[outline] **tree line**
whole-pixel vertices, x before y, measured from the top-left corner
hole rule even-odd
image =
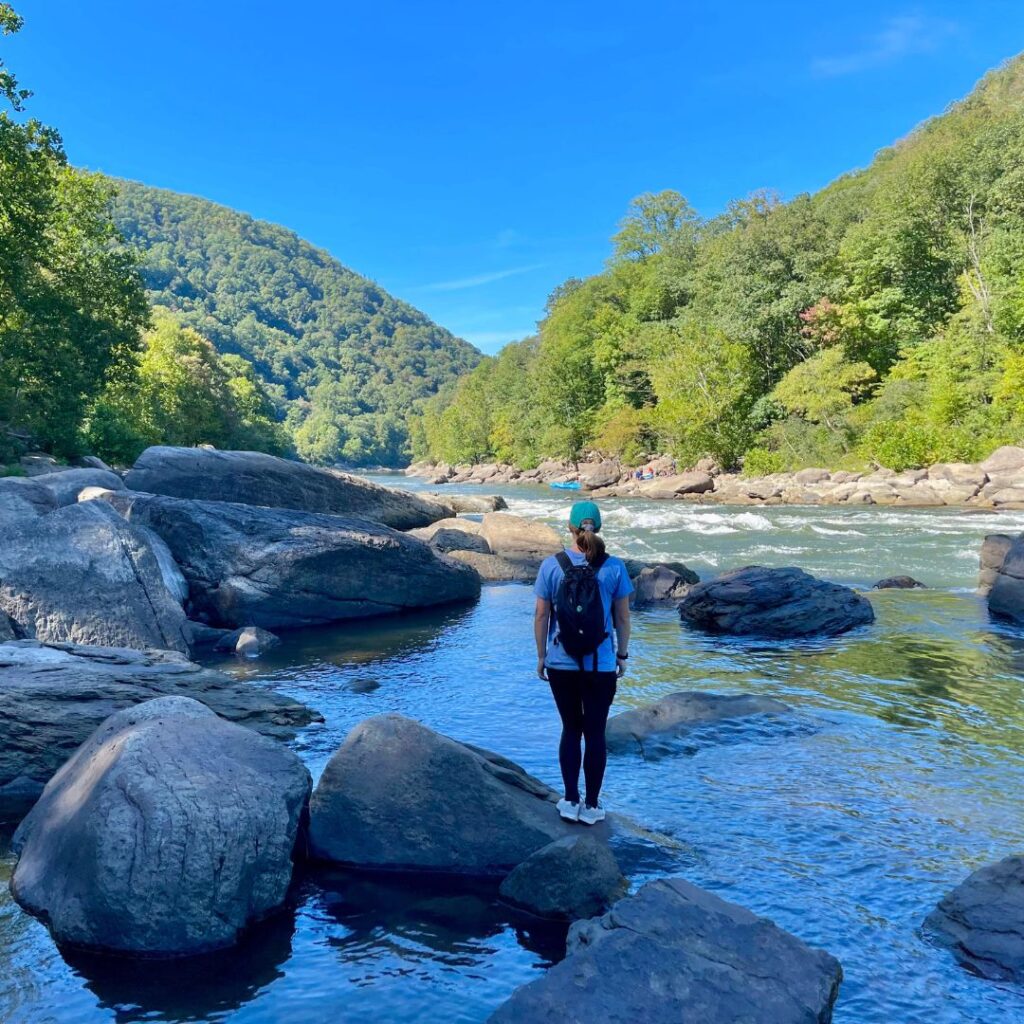
[[[410,426],[415,455],[456,463],[497,460],[529,467],[546,457],[575,457],[594,449],[637,463],[653,452],[669,452],[685,465],[709,455],[724,466],[758,474],[815,466],[852,468],[874,463],[898,470],[936,462],[978,460],[999,444],[1024,441],[1024,60],[1018,58],[984,78],[972,94],[877,156],[867,169],[843,176],[821,191],[784,202],[768,191],[731,203],[722,214],[706,220],[675,190],[643,195],[631,202],[604,272],[585,280],[570,279],[551,296],[536,336],[506,347],[414,413]]]

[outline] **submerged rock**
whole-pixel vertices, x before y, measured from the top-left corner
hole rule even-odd
[[[119,491],[103,496],[131,522],[148,527],[165,541],[189,584],[189,603],[194,616],[221,626],[299,627],[398,612],[408,609],[475,599],[479,594],[479,577],[466,567],[441,557],[417,539],[369,521],[283,509],[210,501],[197,501]]]
[[[91,502],[68,506],[28,522],[8,533],[0,547],[0,608],[13,622],[20,637],[108,646],[169,649],[188,652],[186,617],[180,605],[177,572],[172,560],[147,532],[130,525],[105,503]]]
[[[323,718],[301,703],[257,683],[237,680],[195,664],[176,652],[66,644],[48,644],[24,640],[0,644],[0,821],[19,820],[36,801],[48,780],[101,722],[119,710],[168,694],[194,697],[222,717],[279,740],[292,740],[298,729]]]
[[[646,753],[658,742],[678,737],[700,727],[757,715],[780,715],[789,713],[791,709],[786,704],[772,698],[750,694],[723,694],[691,691],[670,694],[653,704],[619,713],[609,720],[606,731],[608,750],[614,752],[636,751]]]
[[[488,1019],[491,1024],[592,1024],[608,1021],[678,1024],[684,1021],[747,1024],[829,1024],[842,977],[840,963],[824,951],[811,948],[770,921],[704,891],[677,877],[648,883],[636,894],[619,901],[602,917],[576,923],[570,928],[566,958],[520,989]]]
[[[325,767],[310,804],[310,847],[313,858],[363,868],[423,870],[482,876],[503,876],[533,853],[573,830],[556,813],[554,792],[509,760],[448,738],[411,719],[394,713],[369,718],[353,729]],[[595,826],[598,835],[606,835],[606,825]]]
[[[978,587],[980,593],[984,595],[988,593],[1015,539],[1012,535],[994,534],[985,537],[981,548]]]
[[[875,583],[873,589],[924,589],[925,585],[911,576],[903,575],[896,575],[898,576],[887,577]]]
[[[1024,982],[1024,856],[1011,856],[975,871],[943,899],[925,921],[925,928],[940,942],[949,946],[960,964],[988,979]]]
[[[12,894],[25,910],[43,918],[57,942],[94,949],[148,955],[189,955],[234,944],[244,928],[282,905],[292,876],[292,855],[310,785],[309,772],[289,748],[217,717],[208,707],[185,697],[163,697],[119,712],[107,719],[56,774],[15,834],[13,846],[19,857],[11,882]]]
[[[847,587],[820,580],[797,568],[769,568],[753,566],[730,572],[693,586],[680,605],[680,617],[688,625],[708,632],[776,638],[835,635],[875,620],[871,603],[862,595]]]
[[[380,523],[401,530],[424,526],[451,513],[440,504],[401,490],[387,488],[336,470],[313,466],[257,452],[218,451],[214,449],[155,446],[144,450],[124,479],[128,489],[181,498],[220,501],[354,517]]]
[[[625,894],[628,886],[613,855],[606,844],[581,831],[553,842],[537,851],[516,867],[501,884],[499,892],[504,900],[539,916],[562,920],[576,920],[600,913]]]

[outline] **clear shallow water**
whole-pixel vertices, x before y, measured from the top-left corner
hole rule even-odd
[[[846,973],[834,1019],[841,1024],[943,1024],[1024,1020],[1024,988],[977,980],[920,937],[918,925],[937,900],[972,868],[1023,848],[1020,794],[1024,785],[1024,634],[992,624],[972,591],[983,534],[1024,529],[1024,515],[783,507],[730,509],[674,503],[608,502],[604,507],[609,540],[622,555],[682,558],[704,575],[743,564],[800,565],[828,578],[864,586],[885,575],[908,572],[929,585],[929,591],[876,593],[876,625],[832,641],[771,644],[715,640],[684,632],[671,612],[636,615],[631,674],[620,686],[619,707],[639,705],[680,688],[777,695],[795,710],[785,728],[748,727],[693,737],[678,752],[654,761],[619,755],[609,760],[607,804],[675,841],[660,857],[631,856],[625,866],[634,883],[674,870],[838,955]],[[360,878],[337,872],[300,881],[291,908],[230,955],[159,965],[60,954],[43,928],[0,895],[0,1020],[32,1023],[153,1020],[476,1022],[559,955],[562,936],[520,919],[493,901],[493,889]],[[490,586],[477,606],[294,635],[260,663],[223,662],[228,671],[269,682],[321,710],[328,721],[300,735],[295,745],[316,776],[352,724],[371,714],[397,710],[457,737],[498,750],[555,784],[557,723],[546,687],[532,676],[529,588]],[[562,521],[568,498],[545,490],[506,489],[512,510]],[[0,846],[0,877],[11,862]]]

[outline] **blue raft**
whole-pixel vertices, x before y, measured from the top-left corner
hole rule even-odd
[[[580,489],[580,483],[575,481],[556,482],[550,482],[550,487],[557,489],[564,490],[576,491]]]

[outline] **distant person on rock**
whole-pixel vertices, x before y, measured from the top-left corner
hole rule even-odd
[[[563,819],[592,825],[606,818],[599,797],[606,765],[605,728],[619,678],[626,672],[630,626],[629,596],[634,589],[622,559],[607,555],[600,532],[602,515],[593,501],[579,501],[571,507],[568,529],[573,541],[572,548],[544,560],[537,575],[534,631],[537,651],[537,675],[549,683],[562,723],[559,758],[565,793],[556,806]],[[579,780],[581,761],[586,785],[585,801],[580,801]]]

